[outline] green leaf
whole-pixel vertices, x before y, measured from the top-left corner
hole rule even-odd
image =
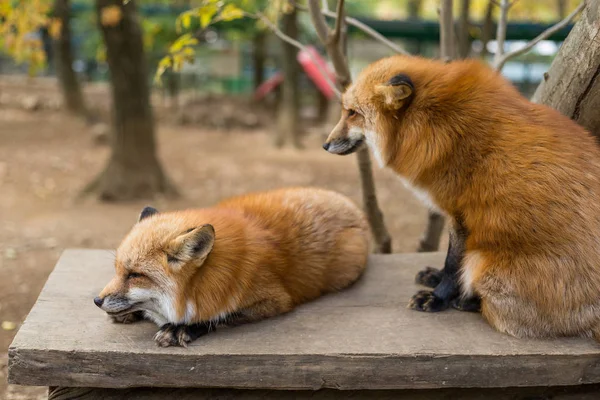
[[[221,12],[220,15],[220,19],[224,21],[230,21],[241,18],[244,16],[244,11],[236,6],[232,4],[227,4]]]

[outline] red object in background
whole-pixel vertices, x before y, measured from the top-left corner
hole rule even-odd
[[[257,87],[254,93],[254,99],[259,100],[266,96],[269,93],[275,89],[283,80],[283,75],[281,72],[277,72],[271,77],[265,81]]]
[[[335,81],[335,76],[328,67],[325,61],[313,46],[309,46],[304,50],[298,51],[297,59],[306,74],[322,93],[330,100],[334,96],[334,92],[327,81],[327,78],[322,74],[321,70],[326,71],[329,75],[331,82]],[[278,72],[261,84],[254,92],[254,99],[259,100],[275,89],[283,80],[283,74]],[[320,69],[318,65],[322,66]]]
[[[330,82],[335,82],[335,75],[330,70],[324,59],[320,55],[313,46],[307,46],[305,50],[298,52],[297,59],[308,76],[322,93],[330,100],[335,95],[333,90],[327,81],[327,79],[321,71],[325,71],[329,76]]]

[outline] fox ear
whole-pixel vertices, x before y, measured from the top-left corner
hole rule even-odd
[[[215,231],[213,226],[209,224],[204,225],[190,230],[173,239],[167,249],[168,261],[173,267],[180,266],[184,263],[194,260],[199,265],[203,262],[213,249],[215,237]]]
[[[148,206],[147,205],[141,212],[139,216],[138,221],[139,222],[146,218],[156,214],[158,214],[158,210],[152,207]]]
[[[412,98],[414,91],[414,86],[410,78],[406,75],[402,74],[398,74],[391,78],[387,83],[375,86],[376,93],[383,97],[383,100],[386,107],[392,110],[397,110],[401,108]]]

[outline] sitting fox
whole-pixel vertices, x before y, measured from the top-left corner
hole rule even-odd
[[[93,302],[118,322],[131,322],[144,318],[154,321],[160,328],[154,339],[161,346],[184,346],[220,325],[236,325],[260,320],[290,311],[296,306],[325,294],[343,289],[357,280],[366,267],[370,239],[368,226],[362,211],[347,198],[334,192],[312,188],[290,188],[232,198],[211,208],[162,213],[148,207],[142,211],[139,220],[117,249],[115,263],[116,275]]]
[[[436,289],[417,293],[408,305],[415,310],[430,312],[440,311],[452,306],[463,310],[480,311],[497,330],[519,337],[591,336],[600,341],[600,149],[591,134],[568,118],[548,107],[531,103],[498,73],[476,60],[445,63],[416,57],[396,56],[377,61],[366,68],[344,93],[341,119],[324,144],[324,148],[333,154],[350,154],[365,143],[371,148],[380,164],[391,169],[433,207],[443,211],[452,221],[450,245],[443,270],[427,269],[417,275],[417,281]]]

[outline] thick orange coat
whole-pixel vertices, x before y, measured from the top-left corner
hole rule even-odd
[[[482,296],[482,313],[496,329],[518,336],[595,335],[600,341],[600,149],[591,134],[568,118],[548,107],[531,103],[500,75],[479,61],[456,61],[448,64],[416,57],[397,56],[378,61],[366,68],[344,95],[344,112],[340,122],[327,141],[336,141],[346,133],[361,130],[383,165],[392,169],[433,204],[452,218],[461,220],[467,228],[466,256],[462,266],[463,287]],[[398,74],[408,75],[414,86],[412,97],[398,109],[391,109],[386,102],[385,83]],[[346,110],[356,110],[358,114],[352,115]]]
[[[366,266],[369,244],[368,226],[361,210],[344,196],[330,191],[312,188],[290,188],[235,197],[210,208],[158,213],[138,222],[119,247],[116,262],[117,275],[100,296],[104,298],[116,292],[135,303],[140,290],[145,299],[149,292],[161,306],[154,310],[143,308],[148,317],[160,323],[228,322],[233,314],[237,319],[234,323],[248,322],[287,312],[297,305],[327,293],[345,288],[358,278]],[[183,234],[206,224],[214,226],[214,246],[200,266],[194,259],[181,266],[173,266],[169,262],[166,254],[177,253],[177,238]],[[132,271],[150,278],[126,279]]]

